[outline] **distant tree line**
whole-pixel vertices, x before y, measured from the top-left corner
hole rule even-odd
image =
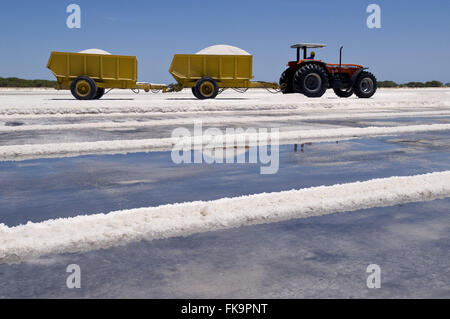
[[[450,87],[450,83],[445,83],[445,84],[439,81],[433,80],[434,81],[420,82],[410,82],[402,84],[399,84],[393,81],[379,81],[378,83],[378,87],[389,88],[400,88],[404,87],[413,88],[434,87]]]
[[[46,88],[51,88],[56,86],[56,81],[42,80],[27,80],[13,77],[9,78],[1,78],[0,76],[0,87],[8,87],[29,88],[37,88],[41,87]]]

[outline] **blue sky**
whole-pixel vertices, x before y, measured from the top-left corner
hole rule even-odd
[[[289,45],[299,42],[313,42],[329,44],[327,48],[317,51],[318,58],[334,63],[338,62],[338,52],[340,45],[344,45],[344,62],[362,64],[369,67],[380,80],[392,79],[398,82],[436,80],[450,83],[450,20],[450,0],[430,0],[426,1],[402,0],[349,0],[345,1],[325,0],[306,1],[296,0],[239,0],[208,1],[188,0],[156,1],[148,0],[102,0],[38,1],[17,0],[2,2],[0,9],[0,34],[2,41],[0,53],[0,77],[16,76],[26,78],[38,78],[53,79],[46,65],[50,51],[78,51],[89,48],[100,48],[116,54],[136,55],[139,59],[139,80],[160,83],[173,82],[168,69],[174,53],[194,53],[205,47],[216,44],[230,44],[243,48],[254,55],[254,74],[256,79],[273,81],[278,79],[287,62],[294,59],[295,53]],[[366,25],[366,7],[372,3],[380,4],[382,11],[382,29],[368,29]],[[66,7],[72,3],[80,4],[82,11],[82,29],[67,29],[66,22],[67,16]]]

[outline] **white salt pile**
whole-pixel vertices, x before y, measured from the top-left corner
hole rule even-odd
[[[97,54],[106,55],[110,55],[112,54],[108,52],[100,49],[90,49],[82,51],[81,51],[78,53],[89,54]]]
[[[202,50],[195,54],[204,55],[250,55],[250,53],[246,52],[246,51],[234,46],[226,45],[216,45],[208,47]]]

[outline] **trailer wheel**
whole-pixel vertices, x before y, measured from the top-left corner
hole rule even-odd
[[[293,86],[295,91],[303,94],[309,97],[319,97],[323,96],[328,88],[329,84],[328,80],[328,76],[324,68],[317,64],[307,64],[298,69],[294,77]]]
[[[99,88],[98,87],[97,92],[94,98],[95,99],[100,99],[104,96],[105,92],[105,89],[103,88]]]
[[[94,80],[86,76],[81,76],[77,78],[71,83],[71,90],[72,94],[76,99],[81,100],[90,100],[94,99],[97,93],[97,86]]]
[[[219,88],[217,82],[213,79],[209,77],[205,77],[197,81],[195,89],[197,94],[197,98],[202,99],[213,99],[217,97],[219,90]]]
[[[197,94],[197,91],[196,87],[192,87],[191,90],[192,88],[192,92],[194,96],[198,99],[199,98]]]
[[[368,98],[372,97],[375,93],[377,89],[377,81],[375,77],[372,73],[363,71],[359,76],[354,85],[354,91],[356,95],[360,98]]]

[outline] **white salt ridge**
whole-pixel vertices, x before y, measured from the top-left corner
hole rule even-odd
[[[179,118],[173,119],[162,119],[147,121],[143,123],[153,122],[155,126],[162,122],[161,126],[181,123],[186,124],[191,124],[195,120],[200,120],[209,123],[214,123],[214,121],[224,120],[228,118],[227,122],[220,123],[234,123],[234,120],[241,121],[247,118],[253,122],[258,122],[260,118],[272,117],[273,119],[277,119],[284,115],[288,114],[289,119],[302,120],[343,119],[352,119],[365,118],[369,119],[376,118],[386,118],[427,117],[450,116],[450,111],[404,111],[400,112],[386,111],[361,112],[354,110],[351,112],[335,112],[330,114],[323,112],[316,115],[309,115],[299,110],[278,110],[265,110],[263,114],[268,116],[261,115],[259,110],[238,111],[239,113],[232,111],[215,111],[216,116],[210,117],[205,115],[210,115],[211,111],[197,111],[193,112],[187,111],[181,111],[176,113]],[[4,115],[0,114],[0,121],[10,121],[19,119],[28,120],[79,119],[97,118],[104,119],[117,117],[123,118],[137,117],[141,115],[146,116],[161,116],[161,112],[149,112],[141,113],[122,112],[118,113],[84,113],[78,114],[72,113],[62,114],[58,113],[54,114],[18,114]],[[25,128],[32,125],[10,127],[6,126],[0,127],[0,131],[8,132],[17,128],[27,130]],[[34,125],[39,129],[40,125]],[[54,125],[45,125],[49,127]],[[99,121],[98,123],[104,123]]]
[[[196,53],[196,54],[201,55],[251,55],[251,54],[244,50],[234,46],[228,45],[215,45],[204,49]]]
[[[264,99],[252,100],[247,98],[253,92],[237,96],[245,100],[231,100],[218,98],[214,100],[186,100],[181,103],[177,98],[176,93],[163,95],[152,95],[156,98],[163,97],[172,97],[176,100],[166,99],[156,100],[138,100],[129,102],[121,100],[113,101],[107,99],[91,101],[79,101],[68,97],[64,104],[58,104],[46,101],[40,105],[33,106],[16,98],[13,102],[5,101],[0,107],[0,116],[23,115],[75,115],[110,114],[114,113],[129,114],[147,114],[152,112],[162,114],[189,112],[244,111],[285,111],[289,110],[306,112],[311,111],[327,111],[331,109],[350,112],[354,110],[383,110],[423,108],[433,109],[437,108],[446,109],[450,108],[450,101],[443,100],[437,101],[424,101],[420,100],[379,102],[374,100],[351,99],[339,100],[331,102],[311,99],[305,100],[301,95],[295,96],[282,96],[283,100],[273,101],[269,95]],[[264,90],[265,94],[271,94]],[[294,97],[299,99],[294,101]],[[12,108],[14,104],[18,106]]]
[[[375,207],[382,207],[414,202],[426,201],[450,197],[450,170],[421,175],[402,177],[393,177],[338,185],[317,187],[273,193],[268,193],[204,202],[202,201],[112,212],[108,214],[101,214],[54,220],[11,227],[0,223],[0,263],[15,263],[50,254],[72,253],[102,249],[144,240],[153,240],[237,227],[258,224],[277,222],[297,218],[303,218],[340,212],[353,211]]]
[[[39,93],[24,92],[19,95],[11,94],[3,94],[0,106],[0,116],[56,115],[109,114],[117,113],[126,114],[147,114],[151,113],[168,114],[189,112],[262,111],[324,112],[330,114],[330,108],[335,112],[345,112],[350,114],[357,111],[364,112],[390,111],[437,110],[448,110],[450,106],[450,100],[444,89],[440,89],[435,92],[430,90],[397,90],[380,89],[372,99],[359,99],[355,98],[343,99],[338,99],[330,89],[322,99],[310,99],[298,94],[288,95],[270,94],[265,90],[251,89],[244,96],[229,90],[224,92],[217,100],[194,100],[191,92],[186,90],[182,92],[155,95],[149,94],[135,95],[127,91],[113,91],[108,98],[94,101],[79,101],[70,96],[70,92],[57,92],[53,95],[44,90]],[[236,97],[236,99],[228,99],[223,97]],[[17,94],[21,90],[14,90]],[[68,99],[61,102],[61,98]]]
[[[0,131],[5,133],[29,131],[48,131],[71,130],[96,129],[119,128],[131,128],[160,126],[181,125],[188,125],[200,120],[205,124],[247,123],[248,122],[267,122],[290,121],[320,120],[329,119],[380,118],[407,117],[426,116],[450,116],[450,112],[440,111],[432,111],[428,112],[398,112],[374,113],[334,114],[313,116],[301,115],[275,116],[228,116],[202,117],[196,112],[196,118],[188,118],[162,119],[146,121],[131,121],[118,123],[116,122],[101,122],[85,123],[67,124],[35,125],[13,126],[1,126]],[[74,115],[74,117],[95,117],[95,115]],[[125,116],[122,114],[116,113],[109,116]],[[57,115],[53,117],[71,117],[69,116]],[[52,116],[48,116],[50,119]]]
[[[128,152],[149,151],[168,151],[173,149],[174,145],[193,145],[197,149],[201,146],[205,148],[214,148],[223,147],[224,141],[231,140],[237,141],[236,146],[240,147],[247,146],[264,145],[267,141],[267,137],[260,135],[243,133],[245,134],[211,135],[206,135],[189,138],[163,138],[132,140],[118,140],[87,142],[16,145],[0,146],[0,160],[9,160],[18,161],[28,159],[66,157],[93,154],[123,154]],[[341,139],[355,138],[369,136],[394,135],[404,133],[438,131],[443,131],[450,130],[450,124],[433,124],[429,125],[418,125],[391,127],[340,128],[334,129],[288,131],[279,132],[279,144],[300,143],[319,141],[333,141]],[[242,144],[237,142],[242,140]]]

